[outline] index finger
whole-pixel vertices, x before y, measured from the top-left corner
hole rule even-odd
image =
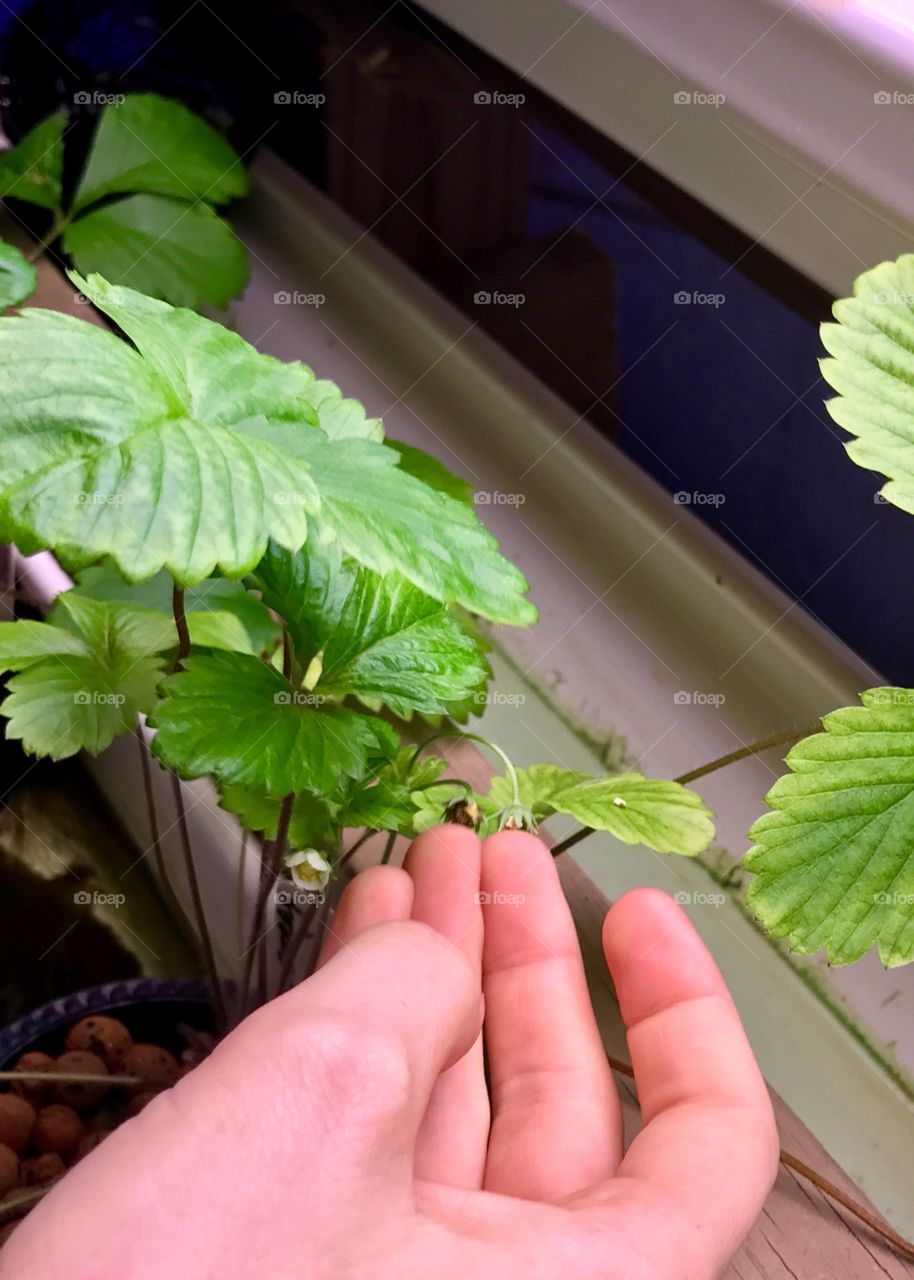
[[[602,938],[624,1018],[644,1124],[624,1158],[619,1173],[637,1193],[643,1206],[656,1209],[648,1247],[668,1259],[673,1249],[682,1275],[714,1275],[737,1248],[757,1216],[777,1174],[778,1138],[768,1091],[721,974],[691,923],[667,894],[647,888],[627,894],[608,913]],[[619,1187],[609,1183],[595,1193],[597,1199],[617,1201]]]

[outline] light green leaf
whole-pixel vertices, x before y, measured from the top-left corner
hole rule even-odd
[[[321,497],[320,529],[338,539],[344,550],[381,576],[396,571],[431,596],[446,603],[457,603],[494,621],[527,625],[536,620],[536,608],[523,598],[528,586],[519,571],[499,554],[496,540],[485,530],[471,509],[415,479],[397,465],[399,455],[388,447],[367,441],[322,442],[321,437],[299,433],[298,447],[310,463]]]
[[[11,196],[50,210],[59,210],[62,201],[63,133],[68,114],[62,109],[41,122],[26,135],[19,144],[0,155],[0,197]]]
[[[164,662],[154,649],[163,636],[154,616],[144,617],[145,612],[91,601],[79,601],[62,596],[56,612],[69,623],[72,631],[47,623],[17,622],[3,625],[0,632],[4,666],[22,670],[11,679],[0,712],[9,719],[7,737],[21,740],[26,752],[61,760],[85,748],[95,754],[107,747],[116,735],[132,730],[140,712],[148,712],[155,704]]]
[[[186,201],[204,199],[215,205],[246,194],[248,187],[247,173],[238,155],[224,137],[180,102],[151,94],[130,94],[120,103],[112,103],[103,110],[73,206],[78,210],[112,193],[141,192],[178,197]]]
[[[307,393],[307,398],[314,410],[321,428],[331,440],[354,438],[382,441],[384,433],[380,419],[366,417],[364,408],[358,400],[345,398],[339,388],[331,381],[322,379],[313,382]]]
[[[193,315],[96,280],[85,282],[77,281],[144,348],[145,361],[125,343],[85,322],[45,312],[25,311],[21,316],[0,318],[0,442],[4,450],[8,487],[0,496],[0,526],[27,551],[51,546],[75,569],[107,556],[133,582],[167,567],[179,581],[190,584],[210,575],[216,566],[237,576],[256,565],[271,534],[284,545],[299,547],[307,534],[306,512],[318,510],[319,498],[306,464],[259,434],[270,414],[282,418],[291,413],[303,371],[259,355],[236,335]]]
[[[786,937],[794,949],[807,955],[824,946],[829,962],[843,965],[858,959],[876,942],[882,962],[891,968],[914,960],[914,689],[876,688],[861,694],[862,706],[841,709],[823,718],[824,732],[800,741],[786,757],[791,772],[778,780],[765,799],[773,811],[760,818],[748,833],[755,844],[744,863],[754,874],[748,900],[766,927],[775,937]]]
[[[81,273],[104,270],[107,279],[179,306],[198,308],[208,303],[221,308],[242,291],[250,275],[246,252],[227,222],[204,203],[192,204],[168,196],[137,194],[91,210],[69,225],[63,236],[63,247]]]
[[[264,420],[270,428],[281,423],[317,425],[317,416],[309,401],[315,380],[311,370],[299,362],[284,362],[259,352],[238,334],[187,309],[176,307],[128,288],[113,285],[97,274],[85,279],[71,271],[70,279],[94,304],[120,327],[143,357],[142,365],[166,387],[174,415],[195,417],[215,425],[230,426],[250,420]]]
[[[840,394],[826,404],[832,419],[856,438],[846,445],[849,456],[860,465],[889,477],[881,492],[885,499],[914,514],[914,255],[907,255],[862,274],[854,283],[854,297],[837,302],[833,310],[838,323],[823,324],[821,331],[822,341],[832,358],[823,360],[820,367],[827,382]]]
[[[387,444],[399,454],[399,464],[402,469],[435,490],[472,507],[474,500],[474,485],[449,471],[447,467],[435,457],[415,447],[399,441],[388,440]]]
[[[659,853],[677,853],[693,857],[707,848],[714,835],[713,815],[696,793],[673,781],[646,779],[641,773],[629,772],[616,777],[591,779],[556,791],[549,800],[554,811],[571,815],[584,825],[612,833],[615,837],[629,844],[643,844]]]
[[[414,711],[443,714],[449,702],[467,697],[487,675],[474,643],[442,605],[396,573],[383,577],[341,558],[337,545],[325,549],[313,542],[295,554],[272,545],[257,572],[267,602],[287,620],[300,666],[305,669],[319,653],[321,673],[313,689],[330,698],[343,698],[350,693],[362,699],[376,699],[399,716],[407,717]]]
[[[544,763],[534,765],[529,768],[516,770],[521,804],[531,811],[536,822],[541,822],[556,812],[555,796],[579,784],[594,781],[590,774],[566,769],[552,764]],[[513,790],[507,777],[496,775],[492,780],[489,795],[482,804],[483,810],[490,815],[514,802]]]
[[[18,620],[10,622],[0,622],[0,671],[18,671],[46,657],[54,655],[85,655],[86,644],[69,630],[43,622],[28,620]]]
[[[37,282],[35,267],[12,245],[0,240],[0,309],[18,305],[34,292]]]
[[[360,778],[368,773],[371,761],[395,750],[395,739],[385,724],[342,708],[322,705],[313,696],[296,689],[269,665],[243,654],[216,653],[189,657],[184,670],[168,678],[162,686],[163,697],[152,721],[157,730],[152,749],[165,764],[189,779],[211,774],[220,784],[236,783],[262,791],[273,798],[308,790],[332,796],[342,777]]]
[[[453,803],[466,798],[465,790],[460,785],[446,781],[421,791],[414,791],[411,798],[415,811],[412,820],[412,829],[402,832],[408,835],[417,834],[443,823],[447,809]]]

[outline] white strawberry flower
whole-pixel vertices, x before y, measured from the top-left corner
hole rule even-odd
[[[315,849],[311,848],[290,853],[285,861],[295,883],[309,891],[318,891],[323,889],[329,881],[332,869],[330,863],[325,856]]]

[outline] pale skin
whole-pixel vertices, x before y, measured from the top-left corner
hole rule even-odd
[[[548,849],[533,835],[506,831],[481,842],[468,829],[441,826],[415,840],[403,868],[375,867],[359,875],[345,891],[314,976],[248,1018],[202,1065],[84,1159],[18,1228],[0,1255],[0,1280],[429,1280],[709,1280],[718,1276],[751,1227],[777,1174],[778,1141],[768,1093],[722,978],[684,913],[659,890],[637,890],[620,899],[605,918],[603,944],[625,1022],[645,1126],[623,1155],[619,1103],[591,1010],[575,931]],[[489,1089],[483,1073],[482,1034],[488,1054]]]

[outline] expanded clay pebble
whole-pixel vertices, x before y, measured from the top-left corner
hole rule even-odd
[[[20,1176],[20,1162],[18,1154],[8,1145],[0,1144],[0,1195],[4,1195],[19,1184]]]
[[[117,1019],[103,1015],[91,1015],[74,1024],[66,1034],[65,1046],[68,1051],[90,1052],[101,1058],[113,1074],[121,1073],[125,1056],[133,1044],[132,1036],[126,1026]]]
[[[13,1093],[2,1093],[0,1097],[0,1142],[12,1148],[17,1154],[22,1155],[28,1147],[36,1121],[36,1109],[29,1101]]]
[[[45,1185],[61,1175],[65,1170],[66,1166],[62,1157],[57,1152],[49,1152],[23,1161],[21,1165],[21,1177],[23,1186],[30,1187]]]
[[[133,1091],[141,1093],[149,1091],[150,1087],[169,1088],[176,1082],[179,1076],[179,1065],[175,1057],[167,1050],[159,1046],[150,1044],[135,1044],[127,1053],[124,1060],[123,1069],[124,1074],[142,1078],[142,1085],[133,1086]]]
[[[63,1080],[53,1088],[54,1101],[68,1106],[79,1112],[88,1111],[98,1106],[106,1096],[110,1086],[103,1083],[94,1083]],[[104,1061],[93,1052],[82,1050],[71,1050],[62,1054],[52,1066],[52,1071],[69,1074],[108,1075],[108,1070]]]
[[[38,1152],[42,1154],[57,1153],[66,1161],[73,1156],[84,1133],[83,1122],[74,1110],[66,1105],[52,1104],[39,1112],[35,1122],[33,1140]]]
[[[36,1108],[50,1102],[52,1085],[46,1081],[22,1081],[10,1083],[11,1091],[31,1102]],[[39,1051],[32,1051],[22,1055],[14,1065],[14,1071],[33,1072],[47,1072],[53,1069],[54,1059],[49,1055]]]

